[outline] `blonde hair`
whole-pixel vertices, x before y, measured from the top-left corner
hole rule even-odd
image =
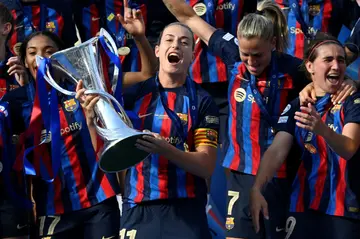
[[[289,35],[287,21],[285,16],[279,6],[275,3],[270,0],[266,0],[259,2],[257,5],[257,12],[267,18],[271,20],[273,24],[273,33],[276,38],[276,50],[282,52],[286,51],[288,47],[289,44],[288,33]]]
[[[238,25],[237,34],[239,38],[245,38],[249,39],[251,38],[258,37],[265,40],[269,40],[270,42],[274,36],[273,27],[273,23],[267,18],[261,15],[253,13],[252,13],[245,16]]]

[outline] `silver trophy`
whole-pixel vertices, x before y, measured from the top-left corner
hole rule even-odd
[[[81,79],[86,90],[85,94],[97,94],[101,96],[95,107],[95,111],[96,117],[95,122],[97,134],[104,140],[105,144],[100,156],[99,167],[105,172],[118,172],[126,169],[144,160],[150,154],[135,147],[136,140],[147,134],[133,129],[133,126],[125,111],[116,99],[106,91],[102,62],[100,54],[100,47],[102,47],[99,41],[100,36],[103,37],[107,46],[113,53],[117,55],[117,48],[115,43],[109,34],[103,29],[101,29],[99,37],[95,37],[83,43],[68,49],[54,53],[50,58],[52,74],[48,65],[44,78],[50,85],[60,92],[66,95],[75,95],[76,93],[62,88],[54,79],[66,79],[71,81],[75,84]],[[114,70],[112,82],[113,88],[115,90],[119,74],[119,70],[114,63]],[[37,55],[38,64],[43,59]],[[114,104],[119,108],[119,113],[115,109]]]

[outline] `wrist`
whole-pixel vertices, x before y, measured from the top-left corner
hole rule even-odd
[[[334,131],[324,123],[322,124],[324,125],[323,129],[321,129],[319,134],[317,135],[319,135],[325,139],[332,137],[332,134]]]
[[[86,121],[88,128],[92,127],[96,127],[95,126],[94,118],[90,117],[92,118],[88,118],[87,116]]]
[[[260,185],[256,184],[254,184],[251,189],[251,191],[258,192],[262,193],[261,192],[261,188],[262,188]]]
[[[133,35],[133,39],[136,41],[140,42],[146,39],[145,34],[146,33],[142,33],[138,35]]]

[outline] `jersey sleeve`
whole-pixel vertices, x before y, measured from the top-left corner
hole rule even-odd
[[[151,79],[148,80],[134,85],[128,88],[124,89],[123,95],[124,107],[126,110],[130,110],[132,109],[134,104],[139,97],[141,96],[143,91],[146,87],[146,85],[150,82],[147,82]]]
[[[346,125],[348,123],[356,123],[360,124],[360,93],[356,93],[348,98],[345,102],[344,105],[344,125]]]
[[[279,118],[277,122],[276,128],[276,132],[284,131],[294,136],[295,132],[296,120],[294,119],[295,113],[295,112],[299,110],[300,106],[300,102],[299,98],[297,98],[287,105],[282,113]]]
[[[216,56],[220,57],[225,64],[229,67],[239,61],[240,61],[240,56],[239,52],[238,41],[236,37],[230,33],[226,32],[222,30],[219,29],[214,32],[210,38],[208,48],[211,53]]]
[[[30,84],[20,87],[11,91],[7,92],[1,100],[9,103],[9,110],[13,128],[13,134],[19,134],[24,132],[27,126],[30,122],[31,114],[33,105],[32,98],[29,94],[28,86],[30,88]]]
[[[218,132],[220,123],[219,120],[219,112],[217,107],[215,103],[211,97],[207,94],[200,103],[197,124],[194,128],[194,135],[195,147],[204,146],[210,146],[216,148],[218,143]]]
[[[294,84],[294,88],[296,92],[301,92],[311,81],[306,77],[305,70],[301,68],[302,64],[302,60],[298,58],[292,56],[288,56],[289,58],[287,59],[285,58],[289,65],[290,71],[290,75],[292,76]]]
[[[360,38],[360,18],[356,23],[354,27],[351,32],[351,34],[349,38],[346,42],[345,45],[349,50],[355,54],[359,54]]]

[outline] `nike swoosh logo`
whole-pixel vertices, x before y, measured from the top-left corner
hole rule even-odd
[[[14,27],[14,30],[16,30],[20,28],[23,28],[24,26],[25,25],[21,25]]]
[[[100,19],[101,18],[97,18],[93,17],[92,20],[92,21],[96,21]]]
[[[18,230],[20,230],[28,226],[27,224],[23,225],[18,224],[17,227]]]
[[[276,232],[280,232],[284,230],[284,228],[280,228],[276,227]]]
[[[111,239],[115,237],[116,236],[107,237],[103,236],[102,239]]]
[[[141,115],[139,113],[138,117],[140,118],[143,118],[153,114],[154,113],[150,113]]]

